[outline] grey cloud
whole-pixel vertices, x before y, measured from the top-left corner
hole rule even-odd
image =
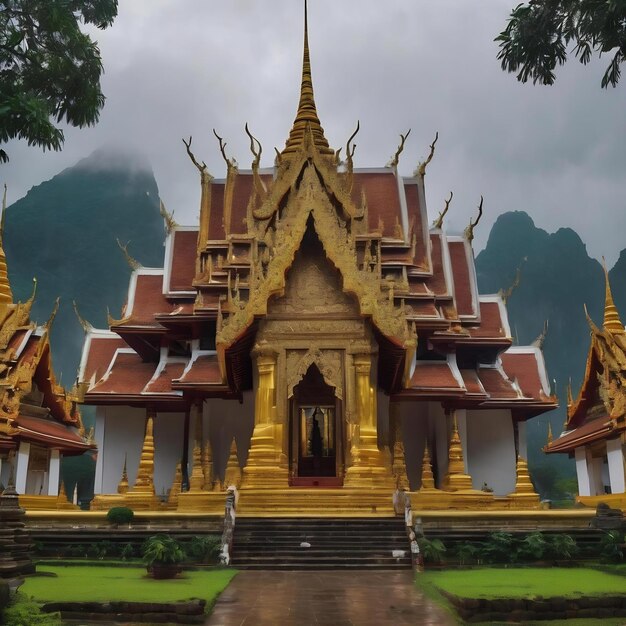
[[[383,166],[396,149],[399,133],[413,129],[400,163],[400,171],[408,176],[426,152],[436,130],[440,132],[438,152],[427,173],[427,195],[432,219],[452,188],[455,194],[447,227],[460,233],[474,213],[481,193],[485,196],[485,222],[477,229],[476,250],[485,243],[490,225],[503,210],[527,210],[539,226],[551,231],[563,225],[577,229],[593,256],[605,255],[613,262],[624,244],[626,181],[622,174],[626,165],[626,83],[606,92],[598,87],[605,60],[583,69],[573,60],[560,70],[556,85],[550,88],[518,84],[514,77],[502,72],[496,59],[497,45],[494,41],[515,1],[470,2],[463,0],[342,0],[311,0],[309,10],[312,65],[318,110],[331,145],[342,146],[360,118],[362,128],[357,140],[356,166]],[[214,126],[228,142],[227,152],[248,168],[251,158],[243,128],[246,121],[264,145],[264,165],[271,165],[274,146],[283,147],[297,106],[302,42],[302,3],[291,0],[240,0],[233,2],[125,0],[113,28],[97,33],[105,65],[104,89],[108,99],[99,124],[94,129],[68,129],[63,153],[45,153],[15,142],[8,146],[12,162],[0,174],[9,184],[12,199],[101,146],[109,143],[145,153],[152,163],[162,197],[181,223],[195,221],[200,197],[196,170],[189,164],[180,139],[193,134],[195,150],[215,176],[223,176],[225,168],[211,130]]]

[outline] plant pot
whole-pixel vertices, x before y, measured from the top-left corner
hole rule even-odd
[[[148,572],[154,579],[170,579],[175,577],[182,571],[182,567],[178,564],[164,563],[154,563],[146,567]]]

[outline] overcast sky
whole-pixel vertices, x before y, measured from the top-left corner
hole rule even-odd
[[[343,146],[359,118],[361,125],[355,158],[357,168],[383,166],[395,151],[401,133],[413,129],[398,167],[407,176],[426,155],[436,130],[441,136],[426,178],[430,220],[436,216],[450,190],[454,191],[447,230],[461,232],[484,194],[484,219],[476,234],[475,249],[481,249],[496,215],[509,210],[526,210],[539,226],[551,231],[566,225],[578,230],[592,256],[606,255],[611,265],[626,244],[626,77],[616,89],[600,89],[605,59],[584,68],[572,58],[560,71],[553,87],[522,85],[499,68],[495,39],[516,0],[309,0],[309,32],[316,105],[331,147]],[[106,143],[146,154],[152,165],[162,198],[179,223],[196,223],[200,193],[197,172],[187,158],[180,138],[192,135],[196,157],[206,161],[213,176],[224,177],[225,167],[210,129],[214,127],[228,142],[227,153],[247,168],[251,160],[243,124],[247,122],[264,147],[262,166],[272,165],[274,146],[282,149],[296,111],[301,68],[303,2],[294,0],[120,0],[120,14],[110,29],[97,32],[105,69],[103,88],[107,100],[96,128],[67,130],[62,153],[43,152],[16,141],[8,145],[11,164],[0,166],[0,181],[8,182],[10,202]]]

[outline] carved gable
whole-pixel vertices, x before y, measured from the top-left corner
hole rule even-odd
[[[358,316],[358,304],[354,297],[343,292],[340,274],[327,259],[322,246],[310,222],[293,263],[286,276],[285,293],[282,297],[272,299],[268,305],[268,317],[313,316],[340,315],[352,317]]]

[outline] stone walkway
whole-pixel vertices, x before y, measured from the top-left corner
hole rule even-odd
[[[446,626],[455,623],[449,615],[420,593],[414,585],[412,571],[316,571],[312,572],[254,571],[241,571],[233,580],[219,598],[205,626],[303,626],[314,625],[337,626],[375,626],[412,624]]]

